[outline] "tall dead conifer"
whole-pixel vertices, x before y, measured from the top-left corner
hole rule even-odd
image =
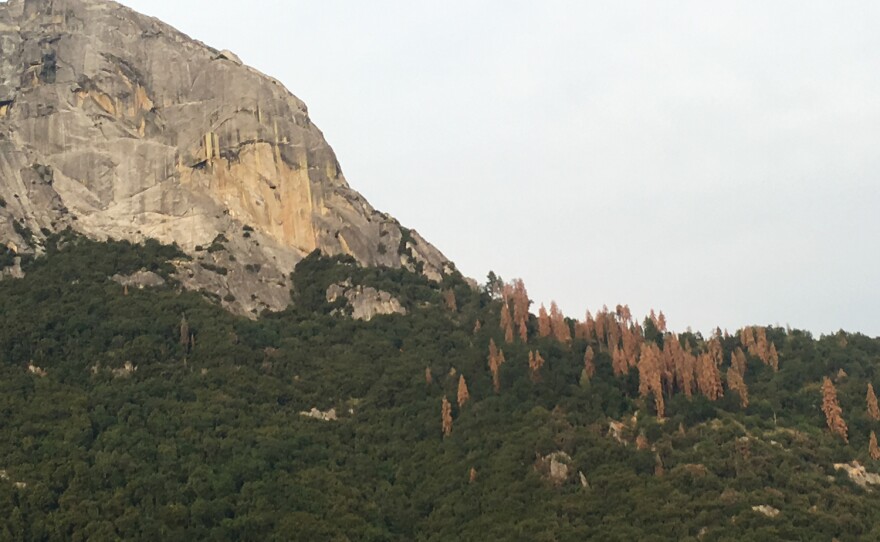
[[[457,399],[457,403],[459,408],[463,407],[465,403],[467,403],[470,398],[469,391],[466,382],[465,377],[461,374],[458,382]]]
[[[824,377],[822,387],[822,410],[826,417],[826,422],[832,434],[838,435],[846,442],[848,442],[848,428],[842,416],[842,410],[839,405],[835,386],[829,378]]]
[[[867,394],[866,398],[867,406],[867,411],[870,418],[875,421],[880,421],[880,408],[878,408],[878,402],[872,383],[869,383],[867,389]]]
[[[444,396],[442,400],[441,409],[442,432],[445,438],[451,435],[452,429],[453,419],[452,421],[451,405],[446,396]]]
[[[544,305],[542,304],[539,309],[538,320],[538,331],[539,337],[544,338],[550,336],[552,331],[551,326],[550,318]]]

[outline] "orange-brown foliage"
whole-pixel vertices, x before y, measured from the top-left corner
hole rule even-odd
[[[880,460],[880,448],[878,448],[877,438],[875,432],[871,431],[869,443],[869,453],[870,457],[874,460]]]
[[[587,311],[585,320],[583,324],[584,330],[584,338],[589,341],[596,338],[595,321],[589,310]]]
[[[488,361],[489,368],[493,379],[493,388],[497,394],[500,390],[500,367],[503,362],[503,352],[499,351],[493,339],[490,339]]]
[[[658,346],[654,342],[648,343],[642,345],[640,358],[638,363],[639,377],[639,392],[642,397],[646,397],[650,394],[653,394],[658,418],[663,418],[665,407],[662,391],[661,374],[661,355]]]
[[[712,357],[709,353],[704,353],[698,356],[696,364],[696,372],[697,386],[700,392],[710,400],[714,401],[723,396],[723,390],[721,382],[719,367],[715,363]]]
[[[551,326],[550,318],[543,304],[539,307],[538,320],[538,333],[541,338],[549,337],[552,331]]]
[[[663,312],[661,310],[657,317],[657,321],[656,326],[658,330],[662,333],[667,333],[667,325],[666,318]]]
[[[465,403],[467,403],[470,398],[469,391],[464,376],[460,375],[458,384],[457,397],[457,403],[459,408],[463,407]]]
[[[555,301],[551,301],[550,318],[551,331],[554,337],[560,342],[564,344],[567,344],[571,342],[571,334],[569,326]]]
[[[505,300],[501,307],[500,322],[501,329],[504,331],[504,339],[507,344],[513,342],[514,336],[513,325],[513,321],[510,308],[506,300]]]
[[[451,405],[446,396],[444,396],[442,400],[441,410],[442,426],[442,430],[444,437],[448,437],[452,431],[452,425],[453,423],[451,411]]]
[[[533,382],[539,382],[541,379],[540,371],[545,362],[539,351],[530,351],[529,354],[528,361],[530,372],[530,377]]]
[[[514,323],[518,329],[520,340],[527,343],[528,338],[527,329],[527,325],[529,314],[528,310],[530,303],[524,283],[521,279],[514,280],[513,295],[513,315]]]
[[[867,389],[867,395],[866,399],[867,403],[867,411],[870,418],[876,421],[880,421],[880,408],[878,408],[878,403],[877,398],[874,391],[873,385],[869,382]]]
[[[740,398],[740,403],[742,408],[747,408],[749,403],[748,390],[743,378],[737,368],[730,366],[727,371],[727,379],[728,389],[737,393]]]
[[[830,378],[824,377],[822,387],[822,409],[826,417],[826,422],[832,434],[838,435],[846,442],[848,442],[848,428],[842,416],[842,411],[838,402],[836,389]]]
[[[588,346],[585,352],[584,361],[584,371],[588,379],[592,378],[595,373],[594,352],[591,346]]]
[[[737,347],[735,351],[731,353],[731,366],[735,368],[739,372],[740,376],[744,377],[747,367],[746,357],[744,353],[741,348]]]
[[[629,366],[623,351],[618,346],[611,351],[613,373],[616,376],[620,376],[629,373]]]
[[[443,296],[447,309],[453,312],[457,312],[457,304],[455,294],[452,289],[448,289],[443,291]]]
[[[770,346],[768,356],[768,364],[774,371],[778,371],[779,363],[778,353],[774,343],[770,343]]]

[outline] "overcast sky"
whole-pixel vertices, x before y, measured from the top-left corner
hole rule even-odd
[[[567,315],[582,318],[585,311],[627,302],[636,314],[662,308],[674,329],[736,328],[748,324],[788,324],[820,334],[841,329],[880,334],[880,2],[671,1],[667,2],[502,1],[274,0],[233,1],[123,0],[126,5],[159,18],[214,47],[231,49],[249,64],[277,78],[309,105],[311,116],[336,151],[348,181],[371,201],[432,241],[466,273],[482,282],[490,269],[507,279],[522,276],[535,303],[557,300]]]

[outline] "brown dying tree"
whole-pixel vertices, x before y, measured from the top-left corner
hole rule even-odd
[[[451,435],[452,429],[453,419],[452,421],[451,405],[446,396],[444,396],[442,400],[441,409],[442,427],[442,431],[445,438]]]
[[[552,331],[551,326],[550,318],[544,305],[542,304],[539,309],[538,318],[538,331],[539,337],[544,338],[550,336]]]
[[[465,377],[461,374],[458,382],[457,399],[457,403],[459,408],[463,407],[465,403],[467,403],[470,398],[469,391],[466,382]]]
[[[664,417],[665,405],[662,392],[661,369],[661,354],[655,342],[642,344],[641,353],[638,363],[639,377],[639,394],[643,397],[653,394],[658,419]]]
[[[878,408],[878,403],[877,398],[874,391],[873,385],[869,382],[867,389],[867,395],[866,399],[867,403],[867,411],[870,418],[875,421],[880,421],[880,408]]]
[[[728,389],[737,393],[740,398],[740,403],[742,408],[747,408],[749,403],[748,390],[743,378],[738,369],[732,366],[729,366],[727,372],[727,379]]]
[[[595,373],[595,368],[594,359],[595,355],[593,349],[589,345],[585,352],[584,361],[584,373],[588,380],[592,378]]]
[[[696,364],[696,372],[697,386],[701,393],[710,400],[714,401],[723,396],[723,391],[719,369],[713,359],[711,354],[704,353],[698,356]]]
[[[840,436],[844,441],[848,443],[848,428],[842,416],[842,410],[839,405],[835,386],[829,378],[824,377],[822,387],[822,409],[826,417],[826,422],[832,434]]]
[[[880,460],[880,448],[878,448],[877,438],[875,432],[871,430],[869,445],[869,453],[870,457],[874,460]]]

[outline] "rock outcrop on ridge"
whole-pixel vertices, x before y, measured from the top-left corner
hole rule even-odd
[[[179,278],[186,287],[209,291],[235,312],[253,315],[264,309],[278,310],[289,304],[289,273],[300,259],[317,248],[328,254],[349,254],[363,265],[410,266],[436,280],[452,268],[447,258],[413,231],[406,230],[392,217],[376,210],[346,182],[335,155],[309,117],[307,107],[277,81],[245,65],[230,51],[217,51],[186,36],[163,23],[108,0],[11,0],[0,4],[0,243],[16,254],[39,253],[41,238],[68,227],[96,239],[113,238],[139,242],[149,238],[179,245],[193,260],[176,262]]]

